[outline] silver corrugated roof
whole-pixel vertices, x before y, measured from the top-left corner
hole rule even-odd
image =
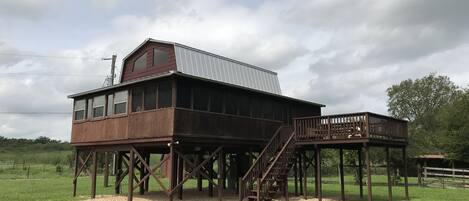
[[[208,52],[183,45],[175,43],[175,50],[177,70],[183,73],[204,78],[227,83],[263,91],[276,94],[281,94],[281,91],[278,79],[276,73],[265,69],[221,56]]]

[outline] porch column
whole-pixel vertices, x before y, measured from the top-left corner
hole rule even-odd
[[[371,176],[371,165],[369,151],[369,147],[366,143],[364,146],[365,152],[365,156],[367,172],[367,183],[368,197],[368,201],[372,201],[372,193]]]

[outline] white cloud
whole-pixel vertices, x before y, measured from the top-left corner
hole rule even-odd
[[[465,86],[469,83],[468,52],[469,27],[466,21],[469,17],[467,2],[453,1],[416,1],[412,0],[386,1],[363,0],[352,2],[343,0],[285,1],[267,1],[252,5],[238,4],[228,1],[159,1],[145,4],[143,10],[129,11],[130,2],[106,1],[91,1],[92,5],[118,14],[105,23],[106,32],[101,32],[77,47],[47,53],[74,57],[103,57],[116,53],[120,60],[147,37],[178,42],[191,46],[278,71],[283,93],[288,95],[326,104],[325,113],[365,111],[386,113],[386,88],[404,79],[420,77],[431,72],[435,72],[450,76],[458,85]],[[60,77],[22,76],[18,77],[0,77],[0,110],[14,111],[18,110],[37,111],[71,111],[71,102],[65,95],[101,86],[103,77]],[[93,60],[71,59],[0,58],[0,70],[7,72],[34,72],[62,74],[108,74],[109,63]],[[1,135],[20,137],[32,137],[43,134],[63,139],[69,139],[70,117],[0,116]],[[18,51],[10,40],[2,40],[0,51]],[[28,4],[35,14],[24,18],[41,16],[43,5]],[[23,15],[26,11],[16,11],[9,16]],[[75,8],[78,12],[88,7],[65,6]],[[8,32],[3,30],[0,34],[8,36]],[[29,26],[22,22],[16,26]],[[62,43],[66,41],[51,41],[51,43]],[[94,21],[83,21],[83,23],[94,23]],[[108,11],[102,17],[108,17]]]

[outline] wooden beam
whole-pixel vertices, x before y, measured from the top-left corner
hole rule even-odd
[[[411,199],[409,198],[408,181],[408,173],[407,156],[406,147],[403,147],[402,149],[403,165],[404,182],[405,192],[405,196],[406,200],[407,200]]]
[[[169,200],[172,201],[173,199],[173,194],[171,191],[175,189],[177,184],[177,180],[176,171],[177,165],[176,160],[177,158],[176,153],[174,147],[174,146],[171,141],[170,152],[171,170],[170,176],[171,174],[170,181],[170,185]]]
[[[294,172],[294,195],[297,196],[298,196],[298,158],[296,157],[294,158],[295,162],[294,160],[294,166],[293,168]]]
[[[344,180],[344,170],[343,153],[343,148],[340,148],[339,151],[339,172],[340,180],[341,196],[341,200],[344,201],[345,201],[345,190],[344,185],[345,187]]]
[[[303,163],[302,168],[303,166],[303,171],[302,171],[304,175],[303,180],[303,196],[306,201],[308,195],[307,184],[307,160],[305,156],[306,156],[306,151],[303,150],[301,155],[303,155]]]
[[[142,159],[140,159],[140,163],[139,176],[140,177],[139,184],[136,185],[139,187],[139,194],[142,195],[144,194],[145,190],[145,181],[146,179],[144,177],[146,173],[143,163],[145,163],[145,159],[147,158],[142,157]],[[136,152],[136,155],[140,155],[140,153],[138,152]]]
[[[149,187],[150,177],[147,177],[145,181],[145,191],[148,192],[149,192]],[[149,165],[150,163],[151,153],[147,153],[145,157],[145,163]],[[146,174],[150,174],[150,170],[149,172],[147,169]]]
[[[97,155],[96,151],[93,150],[92,155],[93,156],[92,163],[92,167],[91,184],[91,197],[93,200],[96,196],[96,187],[97,169]]]
[[[223,186],[224,180],[224,172],[225,160],[225,156],[223,150],[222,148],[218,154],[218,200],[221,201],[223,197],[223,190],[224,184]]]
[[[133,197],[133,187],[134,181],[133,183],[134,173],[134,168],[135,162],[134,151],[135,150],[131,149],[129,158],[130,158],[129,162],[129,166],[128,185],[128,201],[132,201]]]
[[[118,194],[120,193],[120,182],[122,177],[123,179],[122,173],[123,175],[122,168],[122,154],[121,152],[117,152],[116,165],[116,169],[115,178],[116,176],[115,183],[115,193]]]
[[[139,154],[138,150],[134,147],[132,147],[132,149],[137,157],[139,159],[140,159],[142,166],[143,166],[142,169],[146,169],[148,173],[143,177],[142,177],[140,181],[137,181],[137,186],[138,186],[142,185],[145,180],[150,176],[152,176],[157,182],[163,190],[167,195],[169,194],[167,189],[161,180],[155,175],[154,171],[162,165],[163,165],[167,158],[163,159],[160,163],[155,166],[155,168],[151,168],[145,161],[143,157]]]
[[[360,198],[363,198],[363,175],[362,158],[362,149],[358,149],[357,151],[358,159],[358,174],[359,186],[359,190]]]
[[[298,153],[298,164],[299,168],[298,166],[299,172],[299,186],[300,184],[299,189],[301,195],[305,194],[303,192],[303,170],[302,157],[300,153]]]
[[[178,184],[181,183],[181,182],[183,178],[183,172],[184,168],[183,166],[184,162],[180,154],[178,154],[177,169],[177,182]],[[182,200],[183,192],[183,184],[181,184],[178,188],[178,199]]]
[[[202,177],[200,173],[198,173],[196,174],[197,180],[197,187],[198,191],[202,191]],[[203,158],[201,154],[197,154],[196,156],[196,160],[195,164],[198,165],[201,163],[201,159]]]
[[[317,184],[318,196],[318,201],[322,201],[322,183],[321,166],[321,150],[320,146],[317,146],[316,149],[316,163],[317,173],[316,171],[317,177]]]
[[[209,174],[208,179],[209,181],[213,179],[214,176],[213,171],[213,166],[214,160],[211,158],[209,158],[210,162],[208,164]],[[208,187],[209,197],[213,197],[213,184],[210,182],[208,185]]]
[[[78,177],[77,173],[78,175],[79,158],[78,160],[79,156],[79,151],[77,148],[75,152],[74,170],[74,178],[77,178]],[[73,179],[73,197],[77,196],[76,195],[77,189],[77,179]]]
[[[366,143],[364,146],[365,152],[365,156],[367,172],[367,183],[368,197],[368,201],[372,201],[372,195],[371,172],[371,164],[369,151],[369,147]]]
[[[386,168],[387,176],[388,194],[388,201],[392,201],[392,180],[391,175],[390,158],[389,147],[387,147],[385,148],[386,158]]]

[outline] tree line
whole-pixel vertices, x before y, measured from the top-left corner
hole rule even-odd
[[[409,142],[409,151],[411,155],[416,156],[426,154],[444,154],[448,159],[459,160],[469,162],[469,88],[465,88],[459,87],[446,76],[432,73],[422,78],[405,80],[387,89],[388,100],[387,104],[389,113],[395,117],[408,120]]]

